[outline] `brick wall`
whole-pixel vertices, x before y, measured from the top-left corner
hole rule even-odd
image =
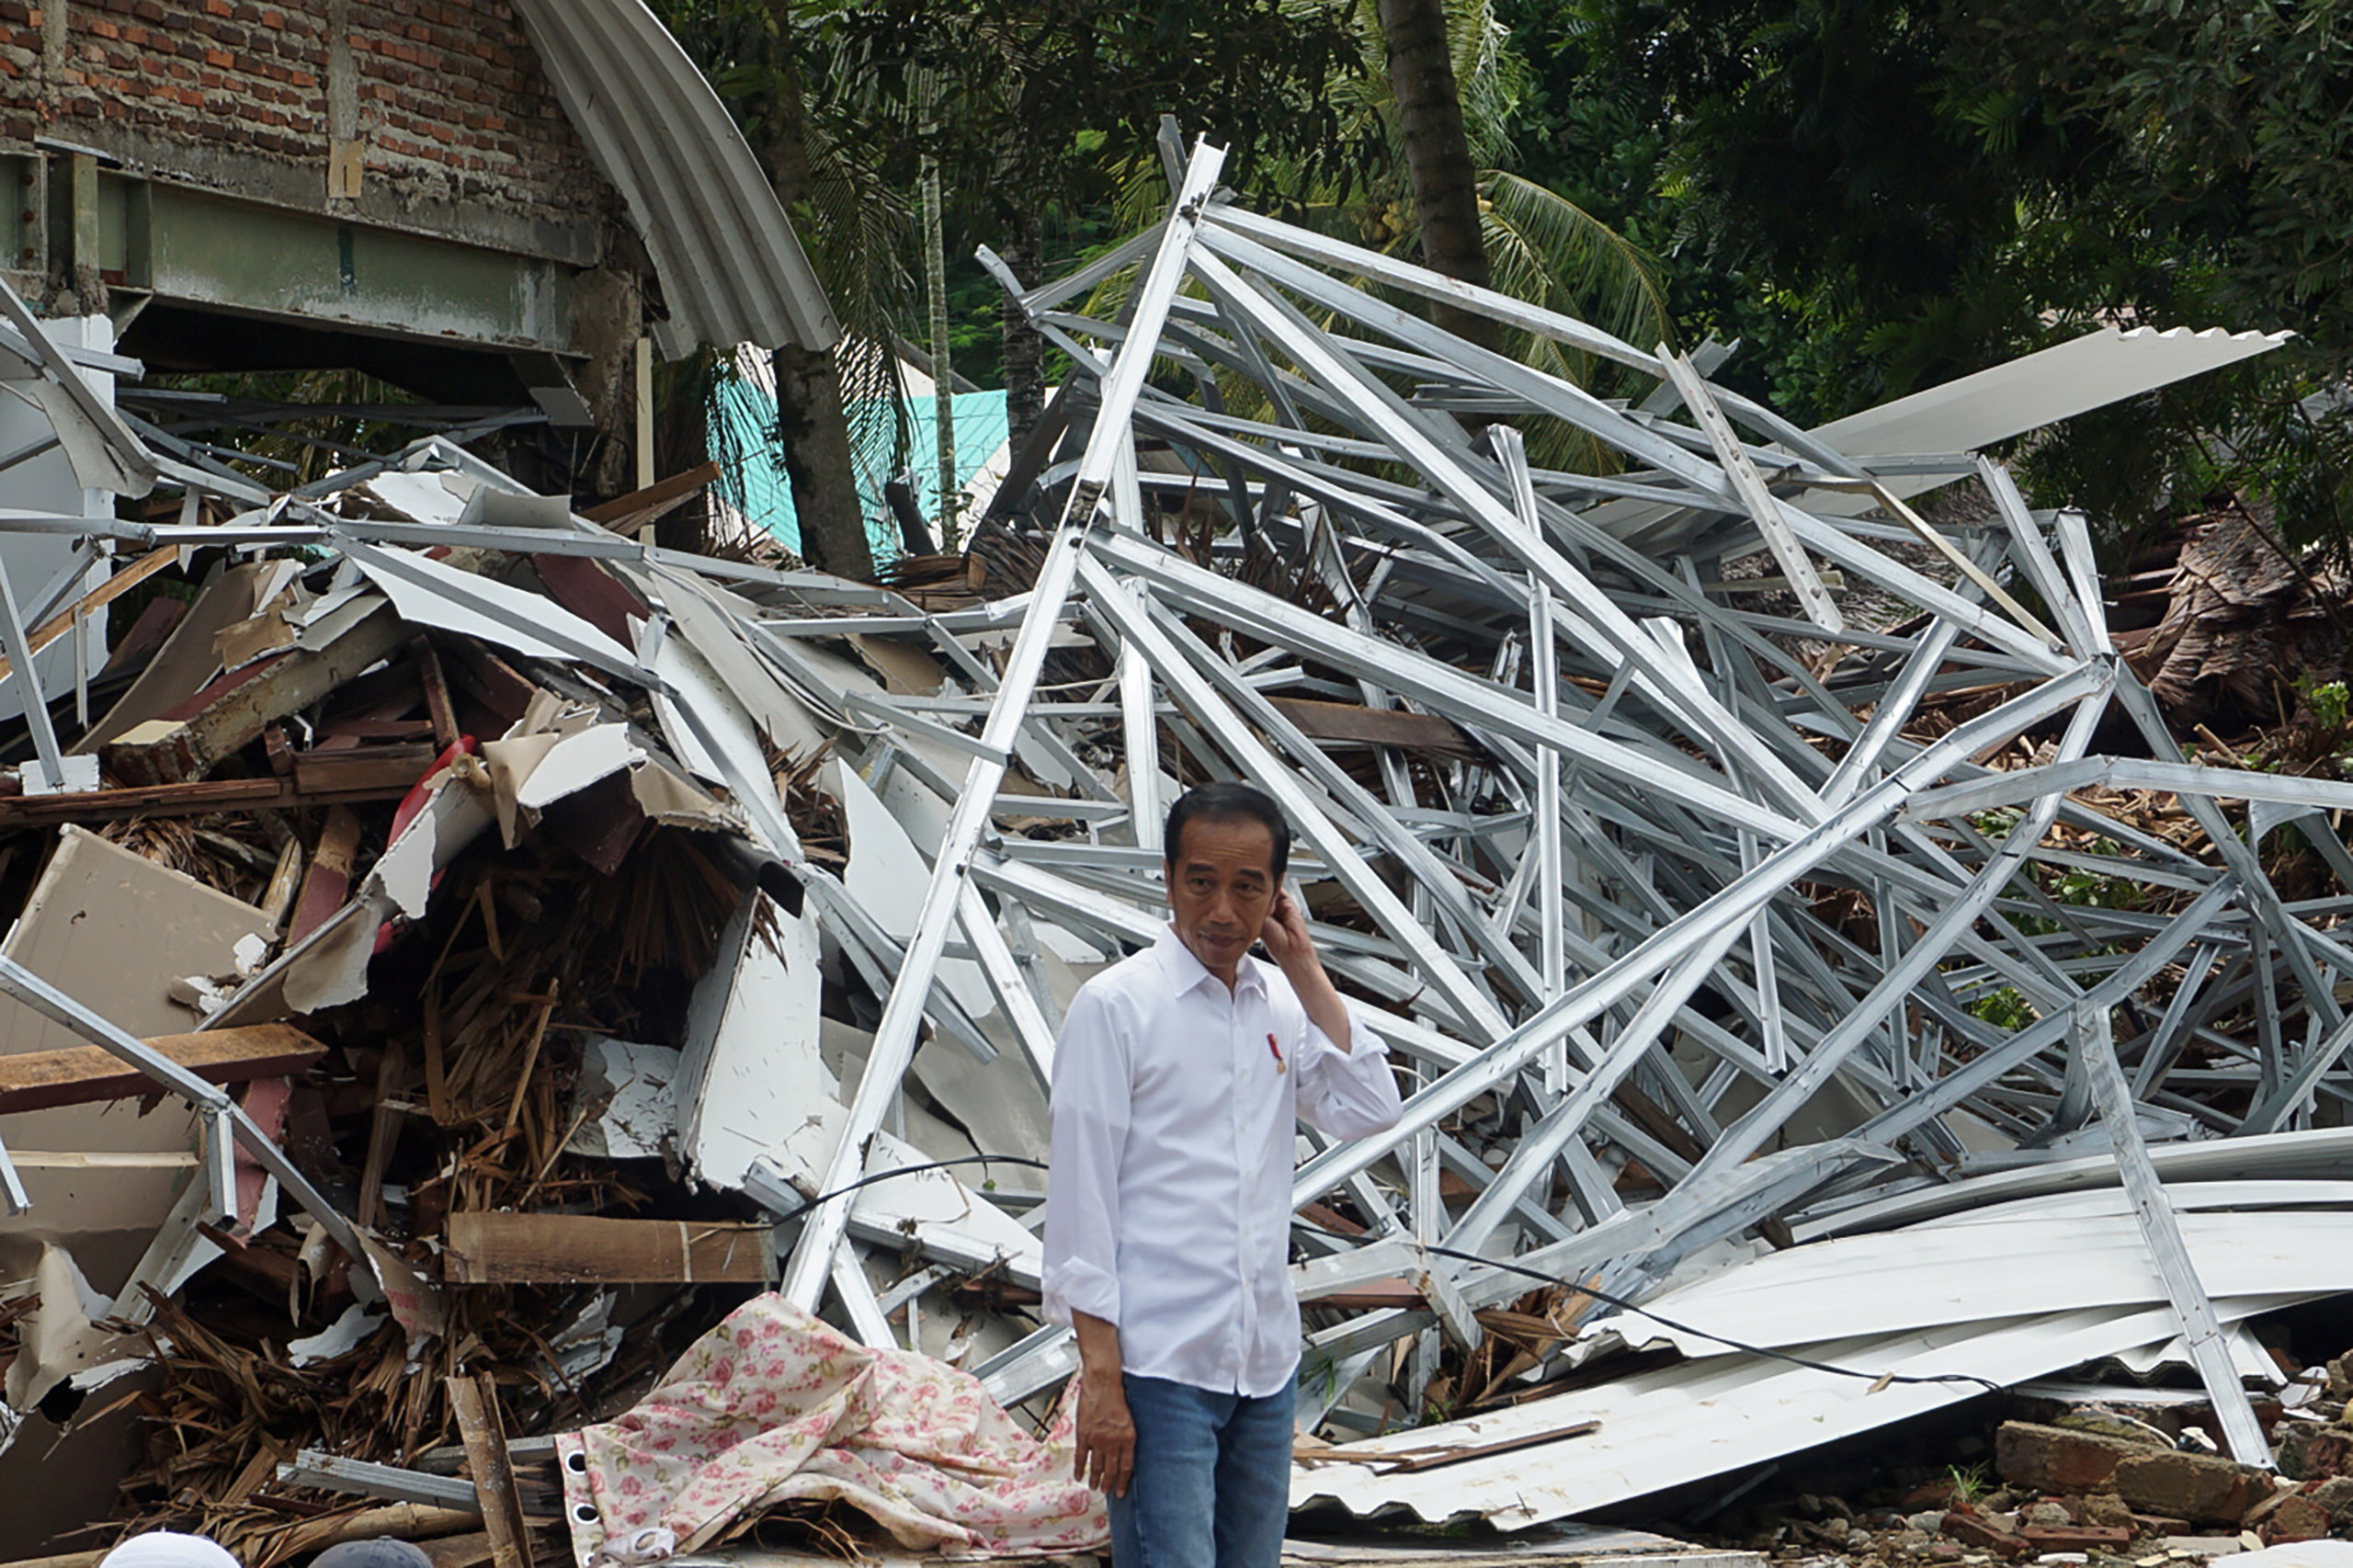
[[[15,0],[0,0],[0,142],[16,149],[29,145],[39,124],[32,88],[41,67],[42,41],[40,9]]]
[[[0,151],[22,151],[36,131],[115,152],[128,144],[158,173],[232,184],[231,166],[283,165],[286,190],[313,189],[325,206],[331,147],[347,139],[361,147],[363,205],[381,210],[387,195],[410,212],[482,206],[557,224],[596,220],[615,210],[617,197],[588,161],[513,12],[502,0],[53,0],[44,5],[0,1]],[[157,148],[188,148],[186,165],[168,169]]]
[[[610,190],[591,165],[508,6],[497,0],[350,0],[351,47],[358,77],[359,138],[369,144],[370,174],[378,165],[419,183],[445,182],[447,195],[505,200],[549,212],[584,214],[600,210]]]

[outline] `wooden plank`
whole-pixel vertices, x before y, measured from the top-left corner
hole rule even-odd
[[[1276,697],[1268,701],[1312,740],[1344,744],[1387,745],[1472,760],[1483,755],[1467,733],[1446,718],[1402,710],[1380,710],[1351,704]]]
[[[771,1226],[759,1223],[622,1219],[548,1213],[466,1212],[449,1214],[445,1235],[445,1277],[449,1283],[487,1284],[771,1282],[777,1275]]]
[[[338,750],[297,752],[293,756],[292,776],[296,790],[306,792],[336,791],[357,789],[397,789],[404,792],[418,783],[440,754],[430,741],[411,741],[370,744]]]
[[[282,931],[302,881],[305,861],[301,840],[290,833],[259,905],[270,925]]]
[[[406,1086],[408,1051],[403,1040],[397,1037],[386,1040],[380,1063],[370,1131],[354,1216],[357,1225],[370,1230],[380,1224],[384,1176],[396,1145],[405,1112],[394,1102]]]
[[[457,744],[460,733],[455,718],[447,678],[438,654],[430,640],[421,635],[413,642],[412,648],[426,697],[437,754]]]
[[[495,1568],[534,1568],[529,1527],[524,1517],[496,1403],[495,1384],[487,1373],[475,1377],[455,1375],[445,1378],[445,1386],[467,1455],[469,1473],[481,1505]]]
[[[358,846],[361,829],[358,817],[347,809],[340,806],[329,809],[310,869],[304,878],[285,942],[289,949],[307,937],[347,903],[349,893],[350,877]]]
[[[28,642],[35,653],[71,631],[77,615],[86,614],[108,604],[176,561],[179,548],[175,545],[156,550],[116,573],[106,582],[34,630]],[[0,654],[0,679],[5,679],[11,668],[6,657]]]
[[[620,533],[632,534],[646,522],[657,518],[719,478],[722,470],[716,460],[709,460],[642,489],[628,493],[579,512],[580,517]]]
[[[49,796],[0,796],[0,830],[72,823],[87,824],[132,817],[181,817],[236,810],[327,808],[335,805],[400,800],[414,787],[414,780],[400,785],[376,784],[302,790],[287,778],[210,779],[181,784],[124,788]]]
[[[97,1045],[0,1057],[0,1115],[164,1092],[154,1081]],[[324,1054],[325,1045],[284,1023],[153,1038],[143,1043],[210,1083],[227,1084],[296,1074]]]
[[[459,641],[445,651],[450,655],[446,669],[457,687],[465,691],[497,722],[499,733],[521,719],[540,687],[489,650],[471,642]]]

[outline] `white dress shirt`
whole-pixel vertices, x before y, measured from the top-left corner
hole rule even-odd
[[[1360,1137],[1393,1126],[1402,1108],[1385,1047],[1350,1009],[1351,1049],[1345,1052],[1318,1028],[1277,966],[1245,957],[1232,992],[1165,926],[1155,944],[1092,978],[1074,997],[1057,1046],[1043,1271],[1045,1313],[1059,1324],[1081,1312],[1118,1325],[1123,1371],[1260,1398],[1287,1383],[1300,1358],[1300,1318],[1287,1267],[1296,1120],[1339,1138]]]

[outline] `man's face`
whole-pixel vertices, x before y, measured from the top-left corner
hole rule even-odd
[[[1167,889],[1176,933],[1202,965],[1231,986],[1244,955],[1258,937],[1276,894],[1272,834],[1263,823],[1248,818],[1191,820],[1183,824],[1179,843],[1169,846],[1166,869]]]

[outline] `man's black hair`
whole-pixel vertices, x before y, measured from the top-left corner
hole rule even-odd
[[[1279,881],[1285,871],[1291,837],[1290,827],[1274,799],[1255,786],[1236,781],[1219,781],[1192,790],[1177,799],[1167,814],[1164,835],[1164,858],[1173,867],[1185,825],[1192,820],[1228,822],[1245,820],[1257,822],[1267,827],[1272,842],[1271,872]]]

